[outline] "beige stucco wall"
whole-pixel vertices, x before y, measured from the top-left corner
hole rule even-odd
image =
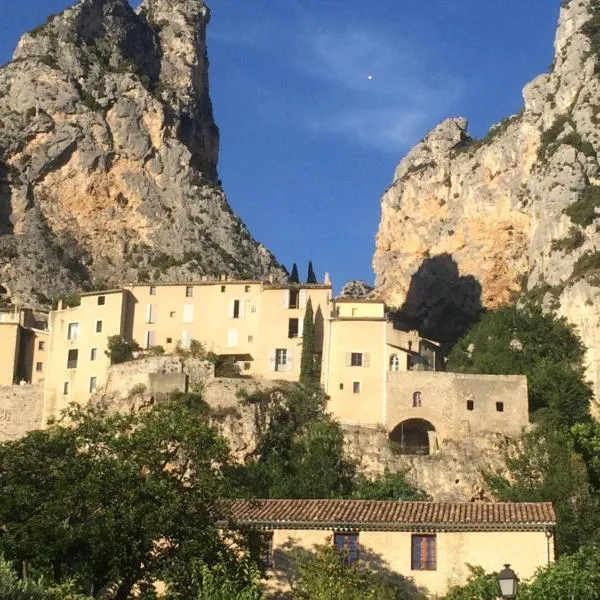
[[[19,341],[20,325],[16,322],[0,322],[0,385],[9,386],[13,384],[16,375],[19,352]]]
[[[392,429],[406,419],[415,418],[425,419],[433,424],[436,430],[438,439],[462,439],[470,433],[487,431],[511,434],[519,434],[528,424],[527,382],[525,376],[472,375],[443,372],[411,372],[400,373],[387,372],[387,389],[388,407],[386,427]],[[420,390],[422,398],[421,406],[413,408],[413,394]],[[499,412],[496,407],[497,402],[503,402],[503,412]],[[473,410],[467,410],[467,401],[473,401]]]
[[[366,561],[374,568],[411,578],[418,587],[426,588],[429,598],[436,598],[444,595],[449,586],[465,583],[469,574],[467,564],[482,566],[488,572],[500,570],[505,563],[509,563],[521,579],[530,579],[538,568],[548,564],[548,557],[553,561],[554,551],[553,539],[549,539],[544,531],[436,532],[437,554],[437,569],[430,571],[411,570],[411,532],[361,531],[359,535],[360,559]],[[292,566],[287,553],[293,547],[311,550],[315,545],[330,543],[334,530],[281,530],[273,531],[274,565],[273,576],[268,585],[272,591],[285,589]]]
[[[96,377],[98,389],[104,384],[110,361],[106,354],[108,336],[122,334],[125,312],[123,308],[125,296],[122,292],[100,294],[106,299],[103,305],[98,305],[98,295],[82,296],[80,306],[50,312],[50,339],[44,389],[44,422],[51,417],[56,417],[71,402],[85,403],[90,397],[90,378]],[[67,368],[68,352],[73,349],[78,350],[77,368]],[[76,340],[68,340],[68,330],[71,323],[79,323],[79,333]],[[102,321],[102,332],[95,331],[97,321]],[[68,393],[64,393],[65,382],[69,383]],[[92,361],[92,349],[96,349],[96,358]]]

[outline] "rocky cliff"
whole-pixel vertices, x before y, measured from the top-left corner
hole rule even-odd
[[[214,123],[208,85],[208,65],[205,37],[210,12],[201,0],[145,0],[135,13],[126,0],[83,0],[22,37],[11,61],[0,70],[0,284],[11,301],[42,303],[65,291],[110,285],[120,281],[183,279],[220,273],[249,277],[283,273],[272,255],[252,238],[246,227],[230,209],[217,176],[219,133]]]
[[[555,308],[577,326],[588,349],[588,374],[600,399],[600,253],[598,249],[600,220],[600,0],[573,0],[562,3],[555,43],[555,59],[550,72],[537,77],[523,89],[524,105],[521,112],[492,127],[484,139],[471,139],[465,118],[448,119],[439,125],[408,153],[396,170],[393,182],[382,198],[382,213],[373,262],[378,293],[391,305],[397,307],[428,334],[450,340],[482,306],[492,308],[524,292],[534,299]]]

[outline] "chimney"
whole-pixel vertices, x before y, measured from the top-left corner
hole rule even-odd
[[[324,285],[332,285],[332,281],[331,280],[330,275],[327,271],[324,276]]]

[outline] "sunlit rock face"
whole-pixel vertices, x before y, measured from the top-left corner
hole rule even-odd
[[[595,254],[599,244],[600,178],[598,155],[600,148],[600,6],[599,0],[572,0],[562,5],[555,41],[555,58],[551,71],[536,78],[523,89],[524,110],[494,126],[483,140],[470,139],[465,118],[446,119],[413,148],[397,167],[391,187],[384,194],[381,203],[382,211],[373,264],[376,275],[376,291],[391,305],[402,309],[407,319],[413,319],[431,335],[445,326],[447,340],[461,333],[474,312],[511,301],[525,289],[535,299],[555,308],[577,326],[588,349],[588,374],[594,385],[597,399],[600,395],[600,254]]]
[[[200,0],[145,0],[136,13],[126,0],[83,0],[21,38],[11,62],[0,70],[0,280],[13,302],[41,304],[62,292],[140,280],[194,279],[206,273],[250,277],[283,276],[283,271],[268,250],[256,242],[228,204],[217,175],[219,134],[213,118],[209,92],[206,35],[210,12]]]

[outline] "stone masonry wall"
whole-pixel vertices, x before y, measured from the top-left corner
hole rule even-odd
[[[43,392],[41,386],[29,385],[23,386],[0,386],[0,442],[12,441],[22,437],[31,431],[40,428],[42,416],[43,398]]]

